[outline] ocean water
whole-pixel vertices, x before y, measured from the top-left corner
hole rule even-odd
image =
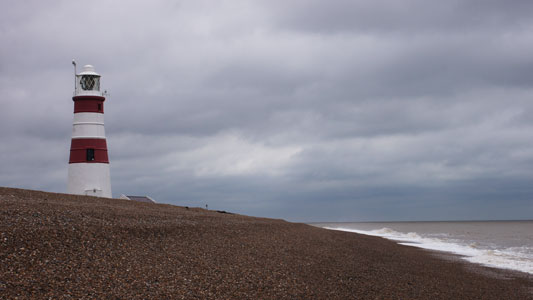
[[[396,241],[400,244],[457,254],[467,261],[493,267],[514,270],[533,274],[533,221],[481,221],[459,222],[401,222],[379,223],[375,222],[363,223],[316,223],[312,225],[329,229],[345,231],[381,237]]]

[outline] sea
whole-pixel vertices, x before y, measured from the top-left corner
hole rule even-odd
[[[467,261],[491,267],[513,270],[533,274],[533,220],[529,221],[458,221],[428,222],[363,222],[341,223],[313,223],[312,225],[322,227],[327,229],[344,231],[381,237],[398,242],[399,244],[456,254]]]

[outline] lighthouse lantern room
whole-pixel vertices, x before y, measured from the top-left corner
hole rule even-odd
[[[67,192],[73,194],[88,195],[112,198],[110,179],[110,172],[104,124],[104,106],[105,96],[100,90],[100,75],[96,73],[92,65],[85,65],[80,73],[75,75],[75,87],[73,99],[74,103],[74,115],[73,126],[68,173],[68,181]]]

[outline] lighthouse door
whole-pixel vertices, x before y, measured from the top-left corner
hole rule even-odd
[[[85,190],[85,195],[90,196],[102,197],[102,190],[100,189],[95,188],[93,189],[89,189]]]

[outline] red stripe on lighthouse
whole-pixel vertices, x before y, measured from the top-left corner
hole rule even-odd
[[[74,106],[74,113],[89,112],[100,113],[104,113],[104,105],[105,97],[99,96],[73,96]]]
[[[83,138],[78,139],[72,139],[71,146],[69,164],[74,163],[109,163],[106,140],[105,139]]]

